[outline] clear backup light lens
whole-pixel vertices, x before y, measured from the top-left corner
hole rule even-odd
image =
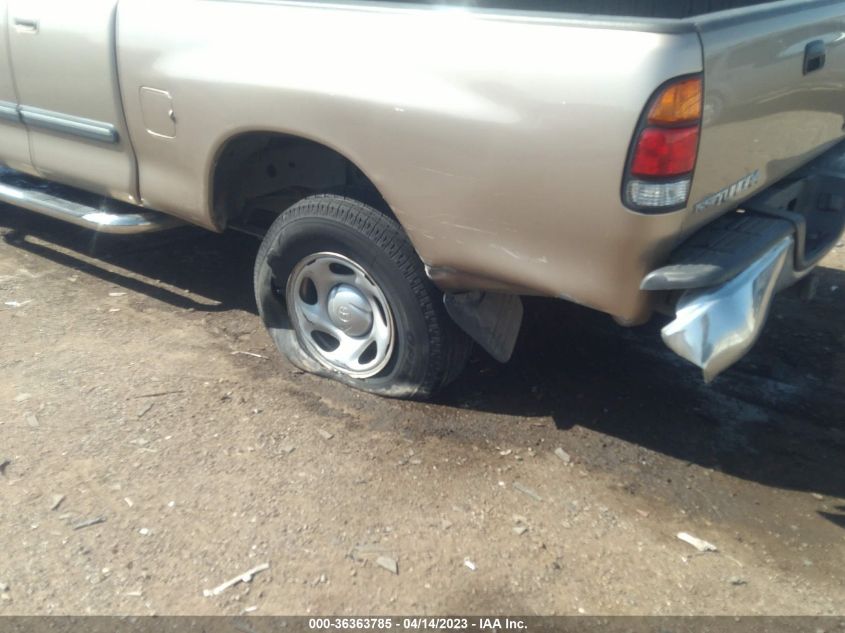
[[[627,195],[629,202],[636,206],[646,208],[675,207],[687,204],[691,179],[685,179],[667,183],[652,182],[637,180],[630,180],[627,186]]]

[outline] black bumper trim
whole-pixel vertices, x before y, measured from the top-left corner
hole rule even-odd
[[[726,282],[741,272],[781,240],[794,232],[794,226],[787,221],[749,213],[731,213],[718,219],[695,234],[673,253],[669,264],[652,272],[644,278],[640,288],[651,291],[705,288]]]

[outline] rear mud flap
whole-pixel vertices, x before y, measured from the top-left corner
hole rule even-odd
[[[523,307],[520,297],[516,295],[484,292],[473,292],[458,294],[444,294],[444,303],[448,313],[455,323],[471,337],[496,360],[502,363],[508,362],[512,355],[520,329],[523,316]]]

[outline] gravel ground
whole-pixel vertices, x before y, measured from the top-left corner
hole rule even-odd
[[[693,369],[663,349],[658,322],[630,331],[604,316],[556,302],[531,301],[515,359],[503,367],[477,352],[464,376],[433,404],[381,400],[297,372],[276,356],[251,299],[251,266],[258,244],[250,238],[184,229],[131,239],[100,236],[3,206],[0,213],[0,465],[0,614],[472,614],[844,614],[845,597],[845,247],[836,250],[820,270],[817,296],[808,303],[792,292],[779,297],[767,330],[754,352],[709,388]],[[682,530],[715,545],[719,551],[701,553],[675,536]],[[203,593],[253,568],[255,577],[212,596]]]

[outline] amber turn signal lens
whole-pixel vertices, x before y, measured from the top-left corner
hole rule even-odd
[[[652,125],[673,125],[696,122],[701,119],[702,111],[702,81],[700,77],[681,80],[666,87],[648,113],[648,122]]]

